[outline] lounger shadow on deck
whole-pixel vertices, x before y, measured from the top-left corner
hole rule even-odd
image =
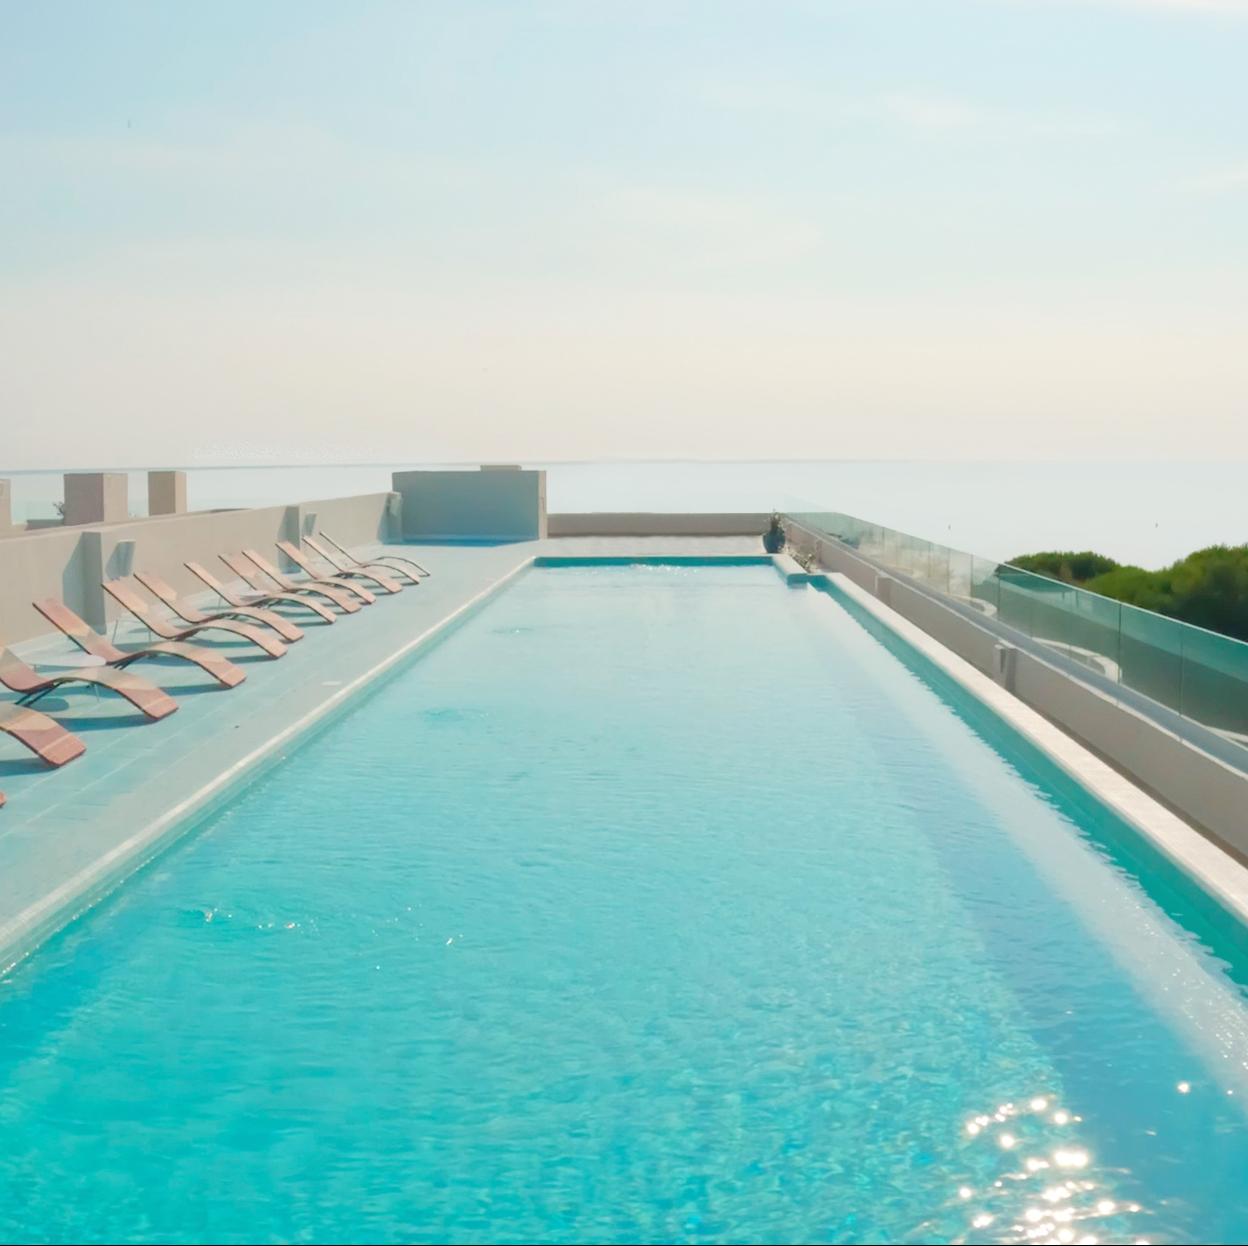
[[[36,756],[29,754],[24,756],[0,758],[0,777],[7,777],[34,774],[47,773],[49,768],[46,763],[41,762]]]

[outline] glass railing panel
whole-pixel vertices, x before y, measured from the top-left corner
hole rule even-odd
[[[969,596],[972,606],[984,614],[995,619],[999,614],[1000,602],[1000,583],[999,572],[1001,564],[995,561],[972,556],[971,561],[971,582]]]
[[[1120,660],[1121,682],[1124,686],[1180,711],[1182,699],[1182,647],[1181,638],[1174,622],[1152,612],[1124,606],[1122,614]]]
[[[1025,580],[1016,579],[1014,583],[1031,597],[1030,622],[1030,635],[1035,639],[1073,657],[1078,649],[1074,625],[1074,588],[1068,584],[1034,575],[1028,575]]]
[[[925,582],[930,588],[942,593],[947,592],[948,578],[948,556],[946,547],[927,541],[923,563]]]
[[[1183,627],[1182,632],[1182,673],[1181,714],[1216,730],[1233,735],[1248,743],[1248,645],[1227,637],[1192,627]]]
[[[974,572],[975,559],[972,555],[959,551],[949,550],[948,589],[949,595],[958,601],[965,602],[971,601],[973,596]]]
[[[883,561],[890,569],[896,570],[899,566],[902,546],[904,539],[903,534],[895,530],[887,530],[883,543],[885,554]]]
[[[911,542],[912,552],[912,568],[911,575],[926,587],[932,588],[936,587],[932,574],[933,560],[933,547],[930,541],[912,538]]]
[[[898,533],[896,560],[893,569],[904,575],[920,580],[924,579],[921,564],[926,559],[926,543],[903,533]]]
[[[930,563],[931,567],[932,585],[940,591],[948,594],[950,590],[952,552],[947,546],[933,544],[931,551]]]
[[[1030,586],[1031,574],[1003,563],[998,569],[999,590],[998,619],[1002,624],[1016,629],[1029,636],[1034,635],[1033,613],[1034,597]]]
[[[1077,648],[1077,660],[1084,661],[1105,677],[1117,682],[1121,682],[1121,637],[1123,605],[1118,601],[1081,590],[1076,590],[1071,602],[1074,621],[1072,628],[1072,642]]]
[[[1071,585],[1033,575],[1030,590],[1034,594],[1033,619],[1033,637],[1104,678],[1119,682],[1121,674],[1121,603],[1085,591]]]

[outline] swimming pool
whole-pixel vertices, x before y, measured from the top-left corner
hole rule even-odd
[[[831,1240],[1240,1240],[1248,1229],[1244,936],[1118,823],[836,593],[786,590],[768,566],[588,566],[534,570],[240,794],[227,809],[0,982],[0,1239],[71,1240]]]

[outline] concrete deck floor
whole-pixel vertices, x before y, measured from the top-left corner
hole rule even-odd
[[[141,661],[129,669],[168,690],[179,703],[179,712],[159,722],[149,722],[119,697],[86,689],[50,695],[36,705],[86,742],[86,754],[59,770],[50,770],[10,738],[0,735],[0,786],[9,802],[0,812],[0,972],[170,843],[264,766],[280,759],[299,737],[370,682],[432,638],[539,556],[725,556],[762,553],[759,538],[619,538],[564,539],[496,545],[392,546],[390,551],[415,558],[433,573],[429,579],[329,626],[305,611],[286,612],[306,633],[280,660],[269,659],[243,642],[215,643],[207,632],[194,641],[217,649],[245,668],[248,680],[235,689],[220,688],[195,665],[171,660]],[[67,641],[52,637],[20,648],[27,661],[55,662],[57,654],[74,651]],[[121,647],[136,647],[146,639],[146,630],[134,625],[118,632]],[[197,600],[207,609],[215,603],[209,594]]]

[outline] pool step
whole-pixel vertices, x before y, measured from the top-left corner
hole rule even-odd
[[[772,563],[777,572],[789,587],[805,587],[826,573],[820,572],[809,572],[797,560],[787,553],[782,552],[771,556]]]

